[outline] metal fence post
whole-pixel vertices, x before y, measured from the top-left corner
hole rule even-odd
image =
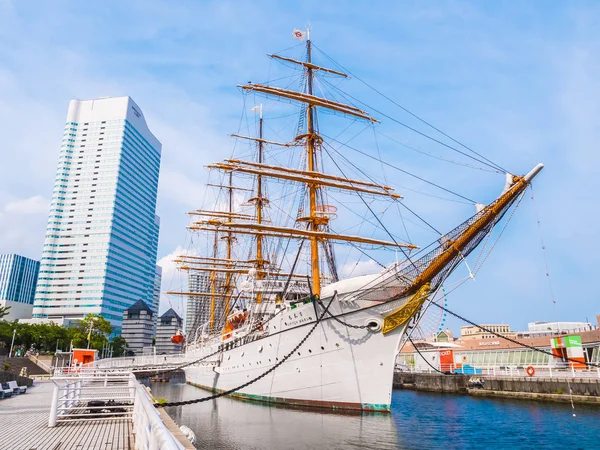
[[[53,382],[55,385],[53,393],[49,419],[48,422],[48,427],[55,427],[57,423],[58,404],[59,392],[59,387],[57,383],[53,379]]]

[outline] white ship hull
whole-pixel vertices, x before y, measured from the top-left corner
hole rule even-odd
[[[335,315],[346,312],[338,318],[348,324],[363,326],[369,323],[380,325],[372,329],[349,327],[326,315],[306,341],[289,359],[269,374],[246,387],[235,391],[234,397],[279,404],[353,410],[390,411],[394,364],[400,340],[406,328],[406,323],[385,334],[381,330],[384,317],[404,304],[405,298],[385,304],[366,303],[373,306],[350,310],[358,307],[355,302],[341,302],[336,299],[331,303],[330,312]],[[199,363],[185,368],[186,381],[195,386],[214,392],[221,392],[236,388],[259,376],[279,362],[305,337],[314,325],[317,316],[314,304],[308,303],[282,312],[270,321],[264,337],[222,352],[219,357],[215,356]],[[187,355],[190,359],[197,359],[216,350],[219,344],[215,343],[188,350]],[[323,305],[327,305],[330,299],[323,299]],[[320,315],[324,309],[320,306],[317,310]]]

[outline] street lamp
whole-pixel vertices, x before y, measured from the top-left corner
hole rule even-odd
[[[16,327],[13,332],[12,343],[11,341],[11,346],[9,354],[9,358],[13,356],[12,355],[13,348],[16,332],[16,330],[17,332]]]

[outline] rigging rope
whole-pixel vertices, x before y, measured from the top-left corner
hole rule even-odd
[[[447,374],[443,372],[432,365],[427,359],[420,351],[415,344],[410,336],[406,337],[413,347],[421,357],[427,364],[431,368],[435,371],[443,375]]]
[[[531,191],[531,196],[532,202],[534,206],[534,211],[538,228],[540,239],[541,246],[545,264],[546,275],[548,282],[551,297],[553,304],[555,315],[556,313],[556,301],[551,280],[549,272],[548,262],[545,243],[544,242],[541,225],[535,202],[533,187],[534,186],[530,185]]]
[[[339,143],[345,147],[381,163],[424,182],[444,191],[461,198],[473,204],[478,203],[471,199],[449,189],[443,187],[439,185],[414,174],[403,169],[388,162],[379,159],[367,153],[350,146],[339,141],[334,138],[322,134],[322,136],[332,141]]]
[[[421,118],[386,95],[344,67],[328,55],[317,46],[312,44],[316,49],[328,59],[350,75],[358,80],[366,86],[415,118],[451,140],[484,160],[482,161],[457,149],[411,127],[400,122],[395,119],[372,108],[372,110],[418,133],[429,139],[453,150],[492,168],[500,170],[507,174],[509,172],[500,166],[464,144],[447,134],[430,123]],[[366,106],[366,104],[348,94],[346,94],[355,100]]]
[[[450,310],[434,301],[431,301],[431,303],[451,315],[473,326],[475,326],[484,332],[492,334],[497,337],[522,347],[542,353],[553,357],[555,356],[552,352],[542,349],[533,346],[501,334],[476,323]],[[600,364],[589,362],[582,362],[573,358],[565,357],[567,361],[592,367],[600,368]]]

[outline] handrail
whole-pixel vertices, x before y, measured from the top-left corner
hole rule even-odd
[[[48,426],[53,428],[59,422],[65,425],[69,423],[90,420],[113,420],[118,419],[132,421],[135,438],[135,448],[139,450],[184,450],[185,448],[166,427],[153,403],[149,393],[143,385],[137,381],[134,374],[130,372],[119,372],[103,371],[93,368],[79,368],[80,371],[52,378],[55,385],[49,419]],[[89,404],[91,400],[108,402],[110,400],[117,401],[114,405],[101,404],[97,406]]]
[[[178,450],[184,450],[185,448],[169,431],[160,417],[158,410],[154,407],[146,390],[140,383],[136,381],[136,386],[133,419],[133,426],[136,439],[136,449]]]
[[[410,364],[402,363],[397,362],[395,366],[397,372],[420,373],[440,373],[437,371],[469,375],[489,375],[499,377],[527,376],[525,370],[529,366],[533,367],[535,371],[533,376],[538,377],[562,377],[569,376],[572,378],[600,378],[600,367],[591,367],[587,369],[577,369],[573,363],[570,363],[568,367],[557,367],[545,364],[501,364],[489,365],[471,364],[467,363],[463,364],[442,364],[434,369],[429,366],[425,366],[415,367],[414,363]]]

